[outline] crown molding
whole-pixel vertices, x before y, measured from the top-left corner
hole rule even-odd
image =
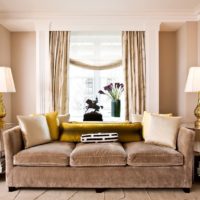
[[[51,24],[50,20],[35,20],[34,23],[36,32],[37,31],[49,31],[50,30],[50,26]]]
[[[83,13],[79,13],[78,15],[67,13],[69,14],[63,13],[39,12],[0,12],[0,24],[1,24],[11,31],[24,31],[47,30],[133,30],[133,28],[140,30],[144,30],[150,24],[159,24],[163,22],[177,22],[196,21],[199,19],[197,14],[190,10],[182,10],[181,12],[176,10],[170,11],[170,12],[166,10],[162,12],[154,11],[150,10],[152,11],[135,12],[130,15],[129,13],[119,13],[115,15],[111,13],[108,15],[101,14],[96,13],[92,15],[86,15]]]
[[[196,13],[195,12],[194,10],[187,9],[181,10],[181,11],[177,9],[171,10],[170,11],[166,9],[161,11],[155,10],[132,11],[124,12],[113,12],[109,13],[105,12],[92,12],[90,11],[89,13],[83,12],[67,12],[69,13],[61,12],[0,12],[0,19],[61,19],[69,17],[100,17],[104,16],[109,17],[113,16],[126,17],[130,17],[128,16],[135,17],[144,17],[153,18],[168,17],[166,16],[172,17],[185,16],[190,17],[194,17]],[[200,5],[199,8],[200,10]]]

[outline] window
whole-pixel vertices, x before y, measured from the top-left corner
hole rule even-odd
[[[69,75],[70,86],[69,90],[70,94],[69,99],[69,109],[72,120],[82,120],[85,109],[86,104],[85,103],[87,99],[95,99],[97,96],[99,100],[99,105],[101,105],[105,108],[99,111],[103,114],[103,120],[109,120],[111,116],[111,102],[106,95],[98,95],[98,91],[108,84],[112,82],[118,82],[123,83],[124,79],[122,66],[111,69],[103,70],[91,70],[79,67],[71,64],[70,66]],[[71,32],[70,47],[70,58],[89,64],[100,65],[107,64],[122,58],[121,32]],[[121,115],[124,117],[124,98],[122,95],[121,99],[122,103]]]

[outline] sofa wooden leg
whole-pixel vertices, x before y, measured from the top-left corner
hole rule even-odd
[[[14,187],[8,187],[8,191],[11,192],[18,190]]]
[[[183,191],[186,193],[190,193],[190,188],[183,188]]]
[[[97,188],[96,191],[96,193],[101,193],[105,191],[107,189],[103,188]]]

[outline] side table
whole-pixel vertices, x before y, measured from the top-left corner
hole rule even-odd
[[[2,134],[4,131],[9,129],[12,128],[18,124],[14,123],[9,123],[5,122],[5,123],[0,125],[0,174],[3,174],[5,171],[5,156],[4,151],[3,138],[3,134]]]
[[[195,135],[194,150],[194,161],[193,168],[194,166],[193,171],[193,177],[194,181],[200,181],[200,129],[196,128],[194,125],[194,123],[185,123],[181,125],[183,126],[194,131],[195,131]]]

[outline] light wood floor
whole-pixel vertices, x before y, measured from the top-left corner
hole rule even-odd
[[[21,189],[14,192],[7,192],[7,189],[4,178],[0,177],[0,200],[200,200],[200,183],[194,183],[192,190],[189,194],[184,193],[181,189],[109,189],[102,193],[97,193],[92,189],[50,189],[46,190],[42,189]]]

